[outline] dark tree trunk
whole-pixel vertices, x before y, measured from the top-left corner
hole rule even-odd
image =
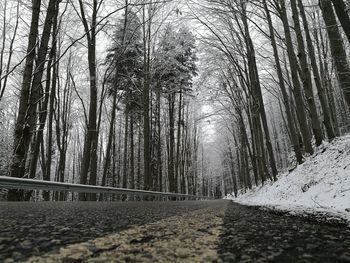
[[[59,5],[57,1],[55,8],[55,14],[52,33],[53,34],[52,41],[52,47],[51,49],[47,67],[45,89],[44,93],[40,93],[40,97],[44,96],[44,101],[42,102],[40,107],[39,122],[39,128],[35,139],[33,142],[30,166],[29,173],[29,178],[34,178],[36,174],[37,164],[39,157],[40,145],[43,140],[43,136],[44,130],[46,123],[48,107],[48,103],[50,98],[50,91],[51,85],[54,91],[56,87],[57,77],[57,69],[56,64],[52,68],[51,66],[54,61],[54,64],[56,59],[57,37],[57,18]],[[51,81],[51,71],[52,73],[52,84]],[[44,174],[44,180],[47,178]],[[48,201],[46,196],[44,200]]]
[[[170,94],[168,95],[169,117],[169,144],[168,165],[168,173],[169,187],[169,191],[174,193],[177,192],[177,184],[175,180],[174,168],[175,150],[175,94]]]
[[[349,65],[347,61],[347,57],[344,46],[342,38],[337,23],[334,11],[330,0],[320,0],[320,5],[328,34],[331,52],[333,58],[333,62],[335,66],[338,76],[340,86],[344,94],[345,99],[348,106],[350,109],[350,85],[349,87],[350,79],[350,69]]]
[[[158,172],[158,177],[159,191],[162,192],[163,190],[163,177],[162,150],[162,135],[161,116],[161,90],[162,89],[158,88],[157,95],[157,106],[156,104],[157,110],[157,123],[158,137],[157,154]]]
[[[306,99],[308,105],[312,128],[313,133],[315,137],[316,144],[317,146],[321,145],[324,138],[320,121],[318,115],[314,97],[312,85],[312,79],[308,64],[306,55],[306,51],[299,19],[299,14],[298,12],[296,0],[291,0],[292,14],[293,12],[294,29],[296,33],[297,42],[298,50],[298,56],[300,63],[301,68],[300,75],[304,88]]]
[[[36,67],[34,72],[33,81],[32,79],[34,59],[35,59],[35,48],[38,35],[38,24],[40,13],[41,0],[34,0],[32,7],[32,16],[28,43],[26,64],[24,69],[22,86],[21,90],[18,115],[15,127],[13,157],[10,172],[10,177],[24,177],[25,167],[29,146],[36,127],[37,113],[37,107],[40,96],[41,82],[45,64],[53,19],[55,16],[55,7],[56,5],[54,0],[50,0],[48,7],[39,49],[36,60]],[[10,190],[8,194],[8,200],[11,201],[21,200],[23,198],[22,191]]]
[[[242,8],[243,12],[242,19],[244,26],[245,39],[247,47],[248,63],[249,70],[253,92],[255,93],[253,95],[256,99],[259,107],[259,111],[265,136],[265,141],[269,158],[270,166],[272,173],[273,178],[276,182],[278,173],[277,169],[274,154],[271,140],[267,120],[266,113],[263,100],[260,83],[256,62],[254,46],[250,36],[249,30],[246,13],[246,7],[242,3]]]
[[[58,65],[53,66],[52,75],[52,82],[50,95],[48,123],[47,133],[46,166],[46,170],[44,174],[43,179],[47,181],[50,181],[51,177],[51,172],[52,154],[53,148],[52,150],[53,140],[53,123],[55,108],[56,95],[57,77],[57,71]],[[43,197],[45,201],[49,201],[50,193],[46,191],[43,192]]]
[[[151,167],[151,147],[150,143],[151,139],[150,122],[150,70],[151,36],[151,25],[152,21],[150,12],[153,6],[151,0],[148,9],[147,19],[146,16],[146,8],[147,7],[143,6],[143,43],[144,51],[143,72],[144,76],[143,87],[143,97],[142,95],[143,103],[143,115],[144,127],[143,131],[144,143],[144,190],[152,190],[152,186],[153,184],[152,180]]]
[[[336,105],[334,97],[334,89],[331,81],[329,72],[328,67],[328,52],[325,50],[327,49],[324,42],[322,35],[322,29],[320,29],[319,28],[320,34],[318,33],[318,29],[315,29],[314,32],[315,37],[318,50],[318,63],[320,66],[320,73],[322,77],[321,81],[323,86],[325,90],[326,98],[328,102],[330,113],[331,119],[333,124],[334,130],[336,136],[340,136],[339,125],[337,116]]]
[[[117,149],[118,157],[118,161],[117,178],[117,187],[121,187],[121,177],[122,159],[122,125],[120,125],[118,135],[118,151]],[[122,123],[122,114],[120,117],[120,123]]]
[[[129,114],[128,109],[125,113],[125,123],[124,130],[124,149],[123,168],[123,175],[122,186],[123,188],[127,188],[128,186],[128,180],[127,182],[128,176],[128,165],[129,161],[128,156],[128,143],[129,121]]]
[[[232,178],[233,186],[233,191],[236,198],[238,194],[238,192],[237,180],[235,172],[235,168],[234,164],[235,164],[232,151],[231,147],[229,147],[230,164],[230,169]]]
[[[305,12],[303,4],[301,0],[298,0],[298,4],[303,23],[304,27],[309,56],[310,58],[311,64],[313,71],[314,78],[322,110],[324,117],[324,123],[326,130],[327,136],[329,140],[333,140],[335,137],[334,129],[333,128],[328,106],[327,101],[325,95],[325,91],[320,78],[319,71],[316,58],[314,46],[311,39],[308,23]]]
[[[333,5],[338,18],[346,35],[349,42],[350,44],[350,18],[348,14],[346,5],[344,1],[342,0],[332,0]]]
[[[130,168],[129,177],[130,187],[131,189],[135,189],[135,179],[134,174],[135,170],[134,163],[134,114],[131,110],[130,115],[130,133],[129,131],[130,137]]]
[[[259,109],[254,108],[254,103],[250,103],[250,109],[247,110],[248,119],[250,128],[251,135],[251,141],[252,149],[251,151],[249,146],[249,150],[250,156],[254,177],[255,183],[257,186],[259,182],[258,178],[260,174],[263,183],[265,180],[265,174],[263,170],[264,169],[259,169],[263,166],[261,164],[262,159],[260,154],[261,150],[260,146],[261,146],[258,142],[257,137],[258,130],[260,127],[260,132],[261,130],[261,126],[259,116],[259,112],[253,112]],[[244,122],[241,110],[240,110],[238,106],[236,112],[237,112],[239,117],[239,121],[244,123]],[[259,120],[259,128],[258,128],[256,124],[257,120]],[[245,140],[246,138],[248,145],[249,143],[247,136],[245,136]],[[264,146],[262,142],[262,146],[263,148],[264,150]]]
[[[182,90],[180,90],[179,98],[178,113],[177,134],[176,151],[175,170],[175,181],[177,192],[178,190],[179,178],[181,178],[181,173],[180,175],[181,168],[180,170],[180,165],[181,159],[180,161],[181,155],[180,157],[181,138],[182,134],[181,130],[182,115],[182,99],[183,97]]]
[[[310,154],[314,153],[311,140],[311,135],[309,129],[305,111],[304,104],[303,96],[301,90],[298,73],[298,67],[291,36],[290,28],[289,24],[284,0],[279,0],[279,11],[283,24],[285,34],[287,50],[292,78],[293,88],[294,88],[293,92],[296,104],[297,104],[296,110],[297,114],[304,145],[305,147],[305,151]]]
[[[281,90],[282,95],[286,113],[288,126],[290,133],[292,143],[296,158],[298,163],[300,164],[303,162],[303,158],[299,143],[298,136],[292,116],[292,111],[290,106],[289,97],[285,85],[284,81],[282,68],[280,62],[274,31],[274,28],[272,22],[271,16],[267,6],[266,0],[263,1],[263,2],[267,20],[268,21],[270,36],[271,44],[273,48],[275,63],[279,81],[279,86]]]
[[[83,158],[81,166],[81,170],[80,181],[81,184],[87,184],[88,180],[88,174],[90,168],[90,172],[89,185],[96,185],[97,173],[96,169],[97,169],[97,153],[97,143],[98,138],[97,127],[97,99],[98,95],[97,88],[96,59],[96,25],[97,7],[98,5],[97,0],[93,0],[93,10],[91,26],[90,29],[85,16],[84,5],[82,1],[83,0],[79,0],[80,9],[82,20],[84,27],[86,35],[88,46],[88,60],[90,79],[90,99],[89,114],[84,143]],[[79,193],[79,200],[82,201],[87,200],[87,196],[83,193]],[[94,197],[92,194],[92,200]]]
[[[139,130],[138,135],[138,144],[137,161],[137,189],[141,189],[142,188],[141,185],[141,142],[142,136],[141,129],[141,125],[139,125],[138,130]]]
[[[114,125],[116,118],[117,91],[113,91],[113,99],[111,113],[111,118],[109,128],[108,140],[107,144],[105,161],[103,170],[102,181],[101,185],[103,186],[107,185],[106,184],[107,173],[110,165],[111,156],[112,144],[114,135],[115,137],[114,130]]]

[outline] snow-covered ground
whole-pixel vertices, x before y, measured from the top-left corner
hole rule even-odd
[[[322,212],[346,219],[350,222],[350,135],[346,135],[333,141],[333,142],[322,145],[313,156],[308,157],[304,163],[291,172],[287,172],[280,175],[277,182],[273,183],[268,183],[263,186],[259,186],[245,193],[241,194],[236,198],[229,196],[228,197],[236,202],[247,205],[255,205],[271,207],[277,209],[290,211],[292,213],[308,212],[312,213],[313,211]]]

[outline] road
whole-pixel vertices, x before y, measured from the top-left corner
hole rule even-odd
[[[169,262],[350,262],[350,229],[344,224],[335,225],[266,211],[255,207],[247,207],[223,200],[211,201],[152,202],[66,203],[0,203],[0,262]]]

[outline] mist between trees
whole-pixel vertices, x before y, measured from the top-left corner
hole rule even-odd
[[[0,6],[0,176],[7,176],[55,181],[220,197],[278,179],[278,172],[301,164],[319,145],[349,132],[350,80],[349,55],[350,34],[349,1],[341,0],[218,0],[188,1],[124,0],[63,1],[49,0],[35,0],[28,2],[17,0],[2,0]],[[134,200],[134,197],[63,193],[40,191],[3,190],[3,194],[9,200],[101,200]]]

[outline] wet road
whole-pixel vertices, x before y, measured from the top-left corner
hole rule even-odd
[[[273,213],[252,207],[246,207],[227,201],[212,201],[150,202],[80,203],[0,203],[0,262],[146,262],[350,262],[350,229],[345,225],[335,225]]]
[[[254,207],[247,207],[232,203],[227,206],[224,221],[224,228],[220,238],[219,252],[221,259],[225,262],[330,262],[350,262],[350,229],[345,224],[330,224],[323,222],[317,222],[320,218],[302,218],[295,216],[288,216],[278,213],[273,213]]]

